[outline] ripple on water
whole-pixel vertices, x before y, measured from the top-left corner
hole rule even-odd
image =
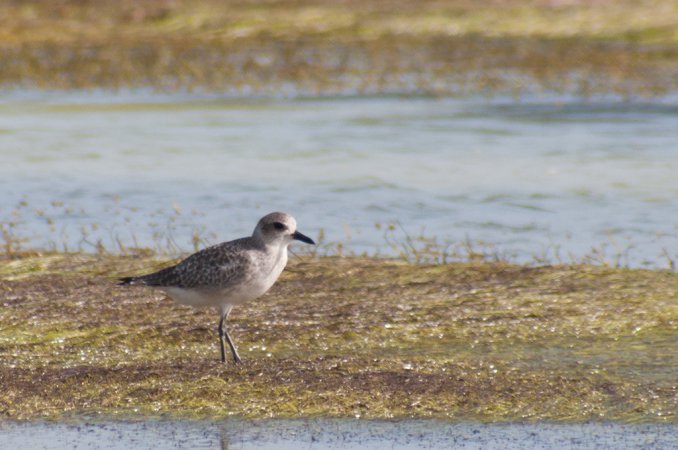
[[[344,251],[375,253],[385,249],[383,230],[375,230],[374,224],[399,222],[405,230],[421,230],[443,242],[455,243],[466,238],[491,242],[525,262],[551,244],[580,260],[614,230],[614,239],[630,238],[629,264],[638,266],[649,260],[660,267],[666,263],[661,251],[678,247],[674,224],[678,223],[678,159],[675,152],[677,108],[667,102],[647,103],[583,102],[573,98],[523,99],[519,102],[502,99],[365,98],[286,100],[239,100],[195,95],[109,94],[100,92],[91,94],[46,93],[5,98],[1,105],[0,223],[16,222],[16,228],[32,239],[26,246],[62,246],[61,240],[70,238],[69,249],[79,246],[81,226],[94,222],[100,226],[88,239],[116,249],[118,236],[134,236],[134,244],[153,247],[158,234],[174,233],[172,238],[190,250],[195,226],[226,240],[251,231],[249,224],[268,211],[284,209],[293,212],[311,233],[323,229],[328,242],[344,241],[348,227],[361,237],[345,243]],[[49,208],[52,201],[66,202],[70,210],[85,212],[79,217]],[[17,220],[16,206],[20,200],[28,203]],[[157,215],[157,227],[148,225],[148,216]],[[199,215],[175,214],[174,210],[197,211]],[[50,215],[55,221],[51,229],[44,220]],[[45,211],[39,218],[31,210]]]

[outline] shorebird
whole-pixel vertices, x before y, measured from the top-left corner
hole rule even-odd
[[[176,265],[146,275],[120,278],[119,285],[132,285],[149,286],[160,289],[176,302],[197,307],[204,306],[216,306],[220,308],[220,319],[218,327],[222,362],[226,362],[225,342],[228,342],[235,364],[241,361],[234,343],[225,326],[226,321],[233,306],[258,298],[270,289],[281,274],[288,260],[287,247],[294,239],[310,244],[315,244],[313,240],[298,231],[295,219],[290,214],[275,212],[265,216],[259,220],[251,236],[211,246],[191,255]]]

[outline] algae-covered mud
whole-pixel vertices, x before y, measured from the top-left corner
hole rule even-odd
[[[678,273],[584,266],[529,267],[491,263],[423,265],[364,258],[296,258],[271,292],[259,300],[233,310],[231,328],[245,363],[225,366],[218,361],[215,313],[178,306],[151,290],[114,287],[113,276],[136,273],[168,261],[139,257],[96,256],[76,254],[29,254],[0,262],[0,412],[6,419],[123,418],[221,418],[232,416],[255,418],[290,417],[431,418],[490,421],[574,420],[675,421],[678,404],[676,374],[678,363]]]
[[[519,94],[546,90],[581,94],[660,95],[678,88],[677,24],[678,4],[675,0],[522,1],[466,0],[388,1],[274,0],[265,2],[161,0],[106,2],[32,0],[2,2],[0,13],[0,84],[6,87],[75,88],[111,88],[149,86],[159,89],[204,89],[237,94],[272,93],[278,95],[395,92],[442,94],[471,92]]]

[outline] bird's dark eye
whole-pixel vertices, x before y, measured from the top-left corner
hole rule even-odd
[[[279,222],[274,222],[274,224],[273,225],[276,230],[281,231],[285,230],[287,227],[283,224]]]

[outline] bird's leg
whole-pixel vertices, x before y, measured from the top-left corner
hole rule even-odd
[[[220,320],[219,323],[218,330],[220,341],[221,356],[221,360],[222,362],[226,362],[225,353],[225,347],[224,330],[223,326],[224,320],[224,316],[222,315]]]
[[[238,354],[237,350],[227,330],[225,328],[225,336],[228,343],[231,349],[233,357],[235,363],[240,363],[241,359]]]
[[[234,362],[237,363],[241,362],[241,358],[239,356],[236,348],[225,326],[225,323],[232,308],[232,305],[223,305],[221,308],[221,319],[219,325],[219,330],[221,353],[221,358],[222,362],[226,362],[225,351],[225,342],[228,342],[230,348],[233,356]]]

